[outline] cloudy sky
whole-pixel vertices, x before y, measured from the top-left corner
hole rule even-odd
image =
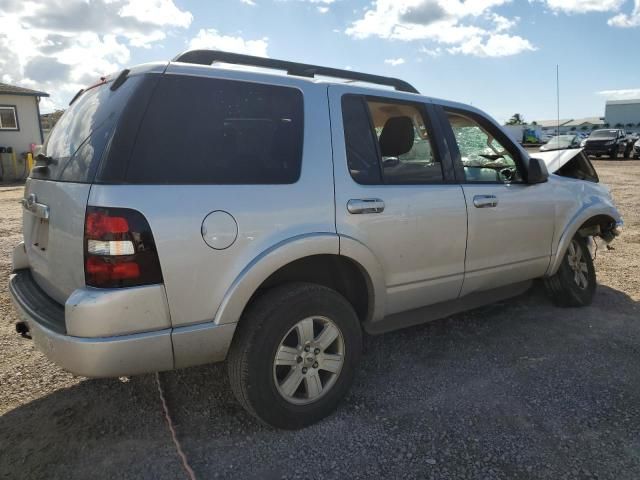
[[[561,116],[568,117],[603,115],[605,98],[640,98],[640,0],[215,0],[0,0],[0,81],[47,91],[51,97],[42,101],[43,112],[65,106],[76,91],[102,76],[128,65],[168,59],[189,48],[214,48],[405,78],[425,94],[474,104],[502,120],[519,111],[529,120],[555,117],[555,69],[559,63],[561,74]]]

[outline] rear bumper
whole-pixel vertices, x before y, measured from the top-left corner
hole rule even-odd
[[[171,343],[171,329],[127,335],[95,338],[78,337],[67,335],[64,326],[60,327],[60,318],[51,317],[53,312],[64,312],[63,308],[48,297],[33,295],[30,291],[34,287],[29,270],[21,270],[11,276],[9,286],[11,296],[17,311],[22,319],[26,321],[37,348],[52,361],[64,369],[78,375],[90,377],[113,377],[173,369],[173,355]]]
[[[67,311],[39,289],[28,269],[10,275],[9,290],[19,316],[28,324],[30,333],[37,347],[45,356],[65,370],[78,375],[89,377],[109,377],[124,376],[168,370],[200,364],[221,361],[225,359],[236,325],[216,325],[211,323],[175,328],[167,328],[144,332],[113,336],[85,337],[70,335],[66,328],[69,318],[80,321],[77,304],[71,310],[67,304]],[[93,299],[93,303],[99,305],[101,310],[106,306]],[[118,316],[118,310],[111,312]],[[102,318],[108,320],[105,313]],[[92,313],[89,308],[85,313]],[[85,319],[91,321],[90,316]]]

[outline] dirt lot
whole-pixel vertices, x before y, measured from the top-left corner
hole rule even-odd
[[[366,339],[362,367],[350,394],[337,413],[318,425],[299,432],[281,432],[262,427],[241,410],[229,390],[224,366],[206,366],[162,375],[179,436],[198,478],[457,478],[640,479],[640,183],[640,161],[595,162],[603,181],[613,187],[615,198],[625,217],[625,235],[610,252],[601,247],[596,258],[600,287],[593,306],[578,310],[553,308],[539,287],[513,300],[404,331]],[[180,478],[184,476],[163,419],[153,375],[120,380],[90,380],[72,377],[47,361],[30,343],[16,335],[11,324],[16,319],[6,289],[11,249],[20,239],[20,188],[0,188],[0,478]]]

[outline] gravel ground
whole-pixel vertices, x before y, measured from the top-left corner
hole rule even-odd
[[[593,306],[585,309],[556,309],[537,286],[522,297],[422,326],[365,340],[365,352],[355,385],[336,414],[317,425],[298,432],[275,431],[259,425],[240,408],[230,392],[224,364],[161,374],[169,402],[185,452],[199,478],[364,478],[503,479],[526,478],[565,479],[640,479],[640,188],[640,161],[594,162],[604,182],[610,185],[626,220],[625,234],[612,251],[600,247],[596,262],[600,285]],[[153,375],[125,379],[91,380],[71,376],[46,360],[29,341],[16,336],[10,323],[16,320],[6,288],[12,246],[20,240],[20,187],[0,187],[0,478],[180,478],[184,475],[164,423]]]

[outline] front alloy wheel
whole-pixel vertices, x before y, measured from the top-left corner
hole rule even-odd
[[[551,298],[556,305],[564,307],[576,307],[589,305],[594,297],[596,288],[596,273],[586,239],[577,234],[571,241],[558,270],[553,276],[546,278],[544,283]]]
[[[566,260],[573,273],[573,279],[575,284],[582,290],[588,289],[589,284],[588,275],[589,271],[587,263],[579,243],[576,239],[573,239],[569,245]]]

